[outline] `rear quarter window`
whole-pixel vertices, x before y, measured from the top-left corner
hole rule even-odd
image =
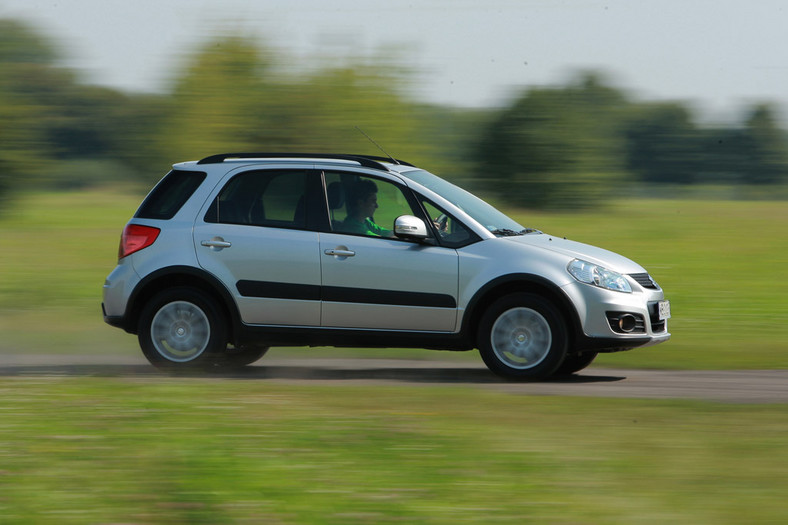
[[[206,177],[205,172],[172,170],[154,188],[140,206],[134,218],[167,220],[172,218],[192,195]]]

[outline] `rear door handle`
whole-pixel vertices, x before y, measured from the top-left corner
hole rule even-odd
[[[223,240],[223,239],[218,237],[209,240],[205,240],[201,241],[201,245],[207,247],[218,249],[228,248],[232,246],[231,242]]]
[[[336,248],[338,249],[327,249],[323,252],[327,255],[341,257],[350,257],[355,256],[355,252],[350,250]]]

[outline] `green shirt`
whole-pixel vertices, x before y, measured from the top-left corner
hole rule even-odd
[[[343,232],[361,234],[369,236],[391,237],[391,231],[379,226],[368,217],[362,222],[355,221],[347,218],[343,223],[342,228]]]

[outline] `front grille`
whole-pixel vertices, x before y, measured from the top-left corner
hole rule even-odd
[[[652,302],[648,304],[649,315],[652,333],[658,334],[666,331],[666,320],[659,320],[658,306],[658,302]]]
[[[634,280],[641,286],[645,288],[652,289],[659,289],[659,287],[656,283],[650,276],[648,273],[640,273],[636,274],[628,274]]]

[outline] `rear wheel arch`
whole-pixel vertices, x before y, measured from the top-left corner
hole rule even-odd
[[[234,343],[240,317],[236,304],[230,293],[219,280],[210,274],[200,269],[187,266],[175,266],[161,269],[146,276],[136,287],[130,298],[126,318],[127,331],[137,334],[140,317],[147,303],[164,290],[172,288],[192,288],[200,291],[216,303],[217,308],[226,321],[228,339]]]

